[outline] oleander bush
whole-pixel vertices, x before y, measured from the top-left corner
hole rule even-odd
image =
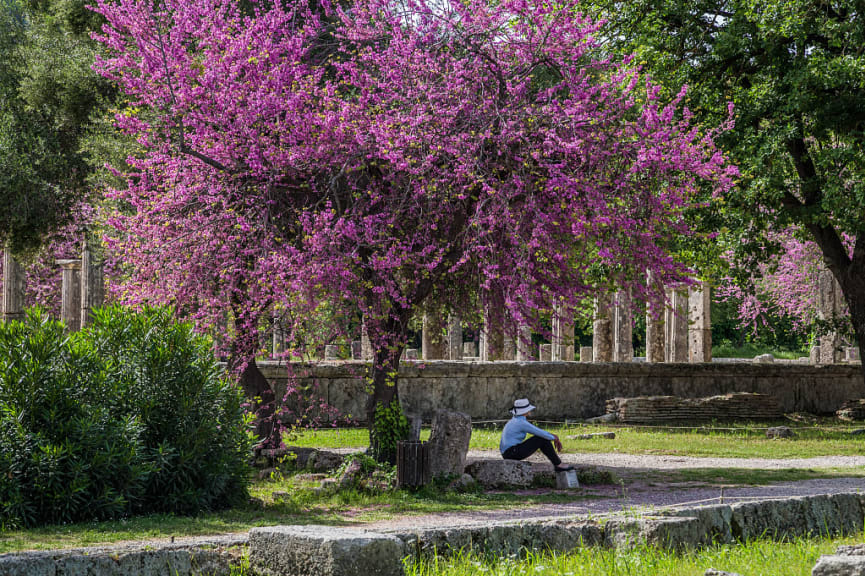
[[[93,324],[79,333],[71,333],[38,309],[29,311],[23,321],[0,324],[0,528],[120,517],[135,514],[159,512],[189,514],[229,506],[247,498],[248,458],[251,442],[242,394],[223,374],[214,357],[209,340],[193,332],[191,325],[176,322],[170,309],[147,309],[137,313],[118,306],[96,311]]]

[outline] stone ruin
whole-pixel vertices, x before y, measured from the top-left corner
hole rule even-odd
[[[733,393],[703,398],[683,398],[672,396],[648,396],[624,398],[618,397],[606,401],[606,414],[615,414],[617,421],[625,423],[652,423],[676,421],[726,420],[741,419],[751,420],[760,419],[772,420],[783,418],[783,411],[775,398],[767,395],[751,393]]]

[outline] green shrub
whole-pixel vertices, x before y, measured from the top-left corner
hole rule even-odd
[[[175,322],[169,309],[149,309],[137,313],[113,306],[96,312],[93,324],[81,333],[67,334],[62,325],[36,310],[28,312],[25,321],[0,324],[0,524],[5,527],[109,518],[137,513],[168,512],[191,514],[234,504],[247,496],[249,437],[241,393],[221,374],[208,340],[193,333],[191,326]]]

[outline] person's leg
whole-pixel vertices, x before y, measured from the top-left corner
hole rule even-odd
[[[539,450],[546,456],[555,467],[559,467],[561,462],[551,441],[545,439],[538,436],[532,436],[523,442],[508,449],[503,454],[504,459],[522,460]]]

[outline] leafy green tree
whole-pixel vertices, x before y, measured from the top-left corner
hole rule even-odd
[[[705,225],[729,230],[741,255],[754,255],[762,243],[761,233],[768,230],[780,231],[792,226],[804,229],[820,248],[824,262],[838,280],[850,310],[851,320],[861,348],[865,343],[865,153],[865,2],[852,0],[633,0],[626,2],[600,2],[589,4],[595,15],[610,19],[604,40],[612,53],[632,53],[663,85],[690,85],[690,107],[701,120],[712,123],[727,113],[728,102],[733,102],[737,126],[720,139],[743,174],[738,186],[703,214]]]
[[[88,179],[92,172],[92,158],[87,154],[85,144],[99,137],[91,119],[102,117],[114,96],[114,89],[90,69],[95,53],[95,44],[88,35],[99,27],[100,17],[86,9],[84,0],[52,0],[24,2],[20,0],[0,0],[0,207],[0,246],[10,241],[13,252],[19,252],[38,246],[45,234],[68,221],[73,204],[88,199]]]

